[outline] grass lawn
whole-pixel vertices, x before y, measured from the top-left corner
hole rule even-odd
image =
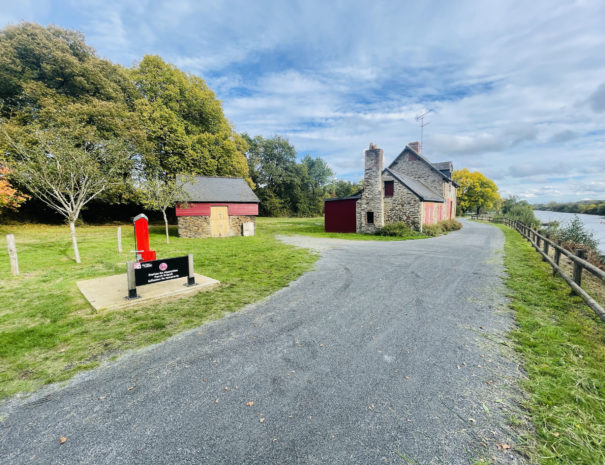
[[[96,366],[103,360],[124,350],[159,342],[177,333],[217,318],[267,296],[286,285],[312,266],[318,256],[307,250],[295,248],[274,239],[271,224],[260,220],[256,236],[196,240],[176,238],[176,227],[171,228],[171,245],[166,245],[162,226],[150,227],[150,242],[160,258],[193,253],[196,272],[219,280],[222,284],[217,290],[170,302],[132,309],[95,312],[81,294],[76,286],[77,281],[94,277],[125,273],[125,262],[133,257],[134,244],[131,224],[123,226],[123,254],[117,253],[116,226],[85,226],[77,228],[82,264],[74,263],[68,226],[39,225],[0,225],[1,248],[0,253],[0,399],[22,391],[32,391],[45,384],[68,379],[78,371]],[[19,256],[20,274],[17,278],[11,275],[4,237],[10,233],[15,235]]]
[[[428,238],[427,235],[413,231],[411,231],[409,236],[402,237],[400,236],[383,236],[353,233],[330,233],[324,231],[324,217],[317,217],[315,218],[258,218],[258,226],[266,228],[276,234],[287,235],[305,235],[317,237],[345,239],[352,240],[391,241]]]
[[[553,277],[551,267],[542,261],[540,255],[515,231],[503,225],[495,225],[502,229],[506,237],[505,264],[509,276],[507,283],[511,293],[511,307],[515,309],[518,327],[511,335],[524,359],[528,378],[522,384],[529,395],[524,403],[535,429],[535,441],[528,441],[527,452],[534,463],[549,464],[590,465],[605,464],[605,326],[579,298],[569,296],[569,288],[562,279]]]

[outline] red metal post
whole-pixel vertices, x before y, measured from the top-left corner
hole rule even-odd
[[[150,249],[148,226],[148,218],[143,214],[139,214],[133,219],[135,231],[135,241],[136,257],[137,261],[150,261],[156,259],[156,252],[151,250]]]

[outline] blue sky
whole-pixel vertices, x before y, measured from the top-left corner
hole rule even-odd
[[[572,1],[409,2],[397,1],[208,1],[174,0],[167,2],[136,0],[54,1],[0,0],[0,26],[26,20],[80,30],[101,56],[130,67],[147,54],[157,54],[182,69],[204,78],[222,101],[227,116],[239,132],[267,136],[278,134],[289,138],[301,155],[307,153],[324,158],[341,178],[356,180],[362,175],[362,152],[372,142],[384,149],[387,163],[409,142],[419,140],[420,132],[415,116],[430,109],[425,129],[423,153],[433,161],[453,160],[454,167],[481,171],[496,182],[504,196],[514,194],[533,202],[605,198],[605,4],[602,0]]]

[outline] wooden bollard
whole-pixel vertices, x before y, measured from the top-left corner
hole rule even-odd
[[[559,266],[561,253],[559,247],[562,247],[561,246],[561,241],[559,240],[557,240],[557,245],[558,247],[555,247],[554,258],[555,263],[558,267]],[[553,268],[553,276],[557,275],[555,274],[557,273],[556,268]]]
[[[121,227],[118,227],[117,230],[117,244],[118,252],[121,253],[122,253],[122,240],[121,231]]]
[[[18,258],[17,253],[15,238],[13,234],[6,235],[7,245],[10,262],[11,269],[11,273],[15,276],[19,274]]]
[[[581,285],[582,272],[583,266],[575,261],[574,260],[573,267],[573,280],[578,286],[582,286]],[[578,249],[576,252],[577,257],[584,259],[586,258],[586,250],[582,249]],[[572,291],[572,295],[576,293]]]

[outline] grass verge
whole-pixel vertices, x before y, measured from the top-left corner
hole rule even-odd
[[[518,327],[511,335],[524,359],[528,379],[522,383],[529,395],[524,404],[535,428],[536,442],[526,451],[534,463],[549,464],[590,465],[605,464],[605,326],[580,299],[569,295],[569,288],[563,280],[553,277],[550,266],[541,261],[540,255],[515,231],[503,225],[494,225],[503,231],[506,237],[505,252],[505,264],[508,274],[507,285],[511,292],[511,307],[515,310]]]
[[[315,218],[258,218],[258,224],[261,225],[276,234],[289,235],[304,235],[317,237],[353,240],[386,241],[392,241],[427,238],[428,235],[412,231],[406,236],[383,236],[367,234],[349,233],[332,233],[324,231],[324,217],[317,217]]]
[[[16,237],[21,275],[14,278],[11,274],[5,244],[0,255],[0,399],[22,391],[32,391],[45,384],[65,380],[82,370],[92,368],[104,360],[122,351],[162,341],[175,334],[217,318],[267,296],[286,285],[312,266],[317,257],[310,251],[286,245],[274,239],[272,229],[260,221],[256,236],[209,239],[181,239],[176,236],[176,227],[171,229],[171,245],[166,245],[162,227],[150,227],[150,242],[160,258],[194,253],[196,272],[220,280],[222,284],[217,290],[174,301],[131,309],[95,312],[76,288],[76,281],[90,278],[125,273],[125,262],[133,257],[134,244],[131,225],[124,226],[123,253],[117,253],[116,226],[79,227],[77,231],[83,263],[77,265],[73,260],[69,231],[66,226],[26,225],[0,226],[0,237],[12,233]]]

